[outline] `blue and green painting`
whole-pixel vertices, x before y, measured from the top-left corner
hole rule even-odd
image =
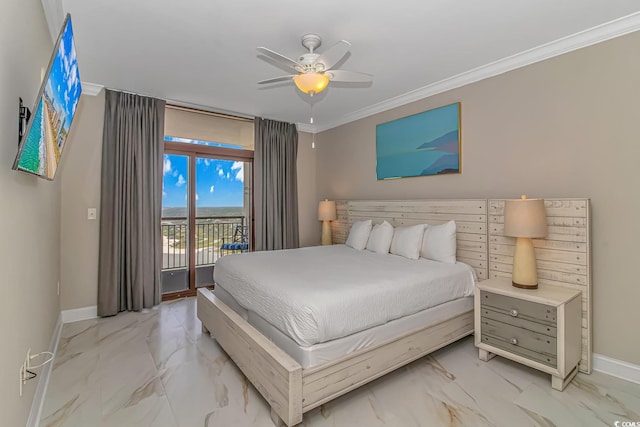
[[[405,177],[460,173],[460,102],[449,105],[393,121],[377,125],[376,131],[377,175],[378,180]]]

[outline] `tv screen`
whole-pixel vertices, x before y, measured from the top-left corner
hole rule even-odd
[[[34,107],[25,132],[20,142],[18,153],[13,168],[50,180],[54,179],[59,162],[82,90],[77,64],[76,53],[70,15],[67,14],[60,34],[58,38]]]

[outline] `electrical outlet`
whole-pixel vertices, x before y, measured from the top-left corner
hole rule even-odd
[[[30,347],[27,352],[26,357],[23,363],[20,368],[19,375],[19,396],[22,397],[23,393],[23,386],[29,378],[29,374],[28,372],[30,361],[31,356],[30,355]]]
[[[40,368],[49,363],[54,359],[54,353],[46,351],[32,355],[30,354],[30,347],[27,352],[25,360],[20,368],[19,375],[19,386],[20,398],[23,393],[23,385],[28,381],[32,379],[36,378],[37,374],[33,371],[37,368]],[[42,358],[44,356],[49,356],[49,358],[42,360],[42,362],[38,364],[33,364],[31,361],[38,358]]]
[[[88,211],[87,216],[88,220],[95,220],[97,216],[97,209],[95,208],[88,208]]]

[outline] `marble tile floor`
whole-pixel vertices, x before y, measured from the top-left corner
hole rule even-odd
[[[201,333],[201,325],[196,316],[195,299],[191,298],[161,304],[157,309],[141,313],[122,313],[115,317],[82,321],[64,325],[44,403],[41,426],[95,426],[272,427],[267,404],[211,337]],[[467,337],[306,414],[301,425],[310,427],[451,426],[614,426],[615,421],[640,421],[640,386],[596,372],[591,375],[579,374],[564,392],[552,391],[548,375],[498,357],[486,363],[478,360],[472,337]]]

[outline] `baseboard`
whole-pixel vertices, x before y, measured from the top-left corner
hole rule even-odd
[[[40,419],[49,380],[55,359],[55,355],[60,338],[63,324],[78,321],[97,318],[97,306],[90,306],[77,309],[65,310],[61,311],[50,343],[49,352],[54,353],[54,360],[50,363],[46,364],[42,369],[33,400],[27,423],[27,427],[38,427],[40,423]]]
[[[602,355],[593,353],[593,369],[606,374],[632,382],[640,384],[640,366],[623,361],[615,359]]]
[[[38,427],[40,424],[40,419],[49,380],[55,359],[55,354],[61,334],[63,323],[62,317],[62,312],[59,316],[53,333],[48,351],[54,354],[54,360],[44,366],[40,374],[40,378],[38,382],[32,403],[27,423],[27,427]]]
[[[61,313],[63,323],[67,323],[79,321],[84,320],[97,318],[97,306],[90,306],[76,309],[64,310]]]

